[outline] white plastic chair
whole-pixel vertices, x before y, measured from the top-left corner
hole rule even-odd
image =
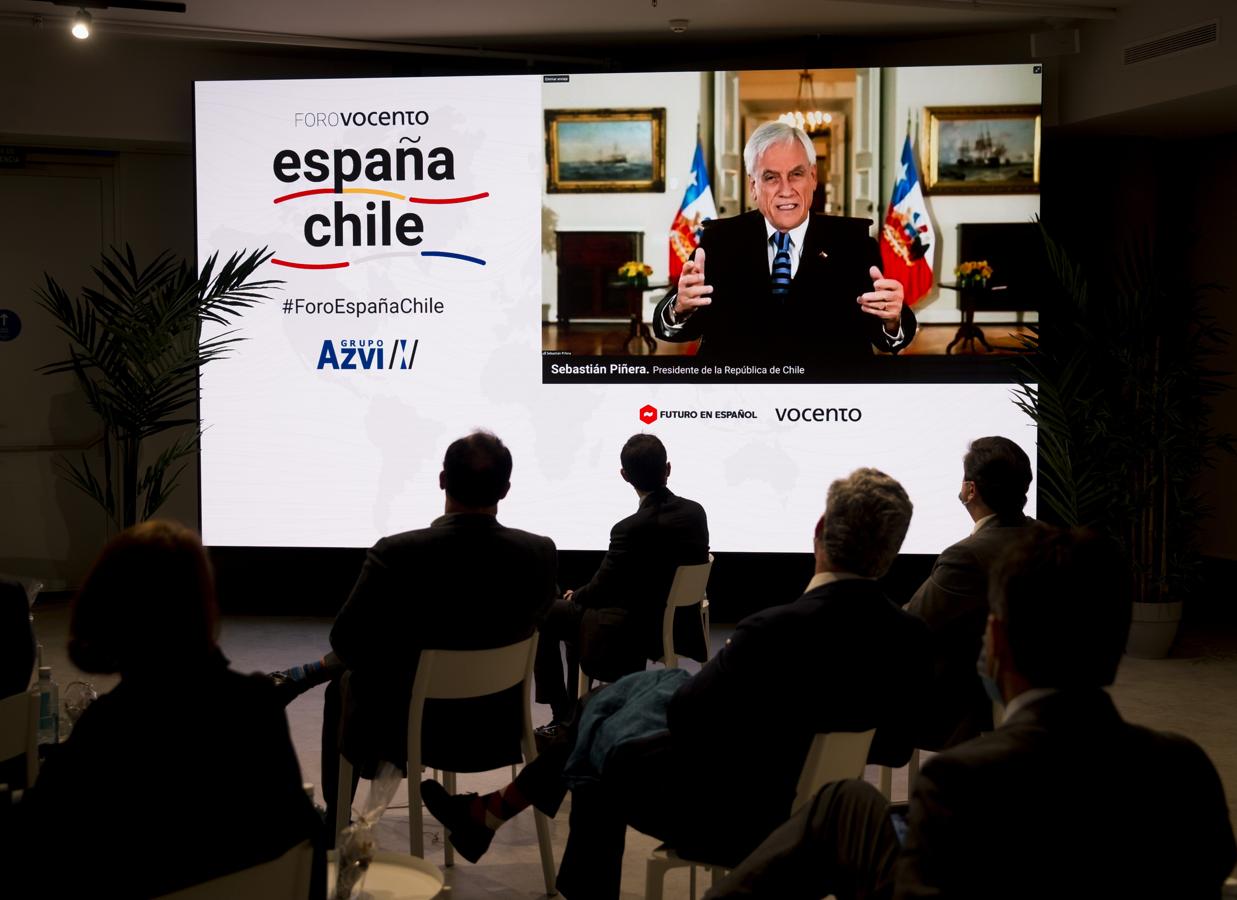
[[[790,812],[791,816],[812,799],[825,784],[835,781],[862,777],[875,729],[864,732],[837,732],[817,734],[810,747],[798,780],[795,797]],[[692,866],[690,897],[695,900],[695,866],[703,866],[710,871],[711,881],[715,881],[723,867],[682,858],[673,849],[659,848],[652,852],[646,864],[645,900],[662,900],[665,875],[669,870],[685,866]]]
[[[309,900],[313,845],[307,840],[290,849],[278,858],[162,896],[159,900]]]
[[[421,738],[424,704],[427,699],[459,700],[489,695],[522,684],[522,754],[526,765],[536,758],[531,716],[530,691],[533,664],[538,636],[534,633],[530,638],[499,648],[476,650],[422,650],[414,680],[408,715],[408,777],[410,852],[415,857],[424,857],[421,790]],[[548,821],[545,816],[533,808],[547,895],[555,895],[555,873]],[[339,760],[339,774],[336,822],[337,836],[348,824],[351,804],[352,764],[341,754]],[[444,786],[449,793],[456,793],[455,773],[444,772]],[[444,846],[444,863],[453,866],[454,854],[450,844]]]
[[[920,761],[920,750],[916,748],[912,750],[910,758],[907,764],[907,798],[909,798],[919,771]],[[893,768],[882,765],[879,769],[879,790],[886,800],[892,801],[892,778]]]
[[[706,662],[710,653],[710,629],[709,610],[706,589],[714,558],[710,552],[707,563],[678,566],[668,593],[662,624],[662,657],[658,660],[668,668],[678,668],[678,658],[673,641],[675,613],[678,608],[700,604]],[[580,668],[577,695],[582,696],[591,686],[592,679]]]
[[[39,765],[37,747],[37,737],[39,698],[36,693],[23,691],[0,700],[0,762],[23,754],[26,762],[26,787],[33,785],[37,777]]]

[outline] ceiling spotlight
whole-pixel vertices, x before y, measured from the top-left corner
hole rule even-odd
[[[684,18],[669,19],[669,26],[673,33],[680,34],[686,32],[689,24],[689,20]]]
[[[74,37],[80,40],[84,40],[90,37],[92,16],[83,8],[79,8],[78,12],[74,16],[71,32]]]

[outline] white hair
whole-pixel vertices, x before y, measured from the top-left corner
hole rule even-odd
[[[815,165],[816,153],[812,141],[803,130],[780,121],[772,121],[761,125],[753,132],[744,149],[744,164],[750,177],[756,177],[756,163],[763,153],[774,145],[798,140],[805,150],[809,165]]]

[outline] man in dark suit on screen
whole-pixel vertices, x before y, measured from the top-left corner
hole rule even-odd
[[[996,730],[929,759],[913,786],[904,839],[899,839],[900,816],[890,817],[888,801],[864,781],[830,783],[706,896],[706,900],[771,897],[781,900],[812,900],[833,892],[838,898],[950,898],[954,900],[1039,900],[1043,898],[1216,898],[1237,856],[1223,788],[1213,764],[1193,740],[1126,723],[1103,688],[1113,683],[1129,629],[1131,610],[1127,566],[1112,545],[1091,533],[1034,525],[1024,530],[995,567],[985,634],[985,682],[1005,706],[1005,719]]]
[[[959,498],[974,524],[971,535],[941,551],[928,578],[909,602],[907,610],[925,620],[933,630],[934,679],[921,716],[917,747],[939,751],[992,730],[991,703],[975,670],[988,614],[989,575],[999,554],[1034,521],[1023,514],[1032,477],[1031,462],[1022,448],[1004,436],[982,437],[972,442],[963,460],[963,480]]]
[[[597,651],[617,671],[584,671],[607,680],[644,667],[645,660],[662,657],[662,620],[668,593],[678,566],[707,563],[709,540],[706,512],[698,502],[674,495],[667,486],[671,468],[664,445],[654,434],[636,434],[625,443],[620,455],[620,477],[632,486],[640,500],[637,511],[612,526],[609,548],[595,576],[586,584],[555,601],[542,624],[535,671],[538,702],[551,704],[554,721],[538,731],[551,736],[558,725],[568,719],[574,707],[574,668],[581,639],[601,645]],[[699,660],[705,656],[699,606],[676,611],[677,652]],[[569,684],[565,685],[559,643],[567,644]],[[606,623],[613,626],[601,633]]]
[[[873,349],[897,353],[915,337],[916,321],[898,281],[882,277],[879,247],[869,235],[869,220],[810,214],[810,203],[816,184],[815,151],[810,138],[800,129],[775,121],[756,128],[743,151],[751,198],[759,209],[735,217],[707,222],[698,249],[685,265],[675,288],[659,303],[653,318],[654,331],[661,340],[678,342],[702,339],[698,356],[731,361],[774,361],[822,366],[854,363],[871,357]]]
[[[427,527],[383,538],[369,550],[359,578],[330,631],[330,643],[338,665],[350,671],[340,739],[343,754],[367,777],[379,761],[387,760],[403,768],[407,759],[407,715],[413,678],[422,648],[481,649],[505,645],[529,637],[556,594],[556,547],[549,538],[504,526],[497,521],[497,505],[510,491],[511,453],[495,435],[478,431],[452,443],[446,451],[439,483],[445,494],[445,512]],[[472,700],[427,702],[422,756],[427,766],[475,771],[504,766],[517,760],[522,710],[518,686],[502,694]],[[334,757],[331,710],[338,707],[338,678],[328,690],[324,730],[324,796],[333,802]]]

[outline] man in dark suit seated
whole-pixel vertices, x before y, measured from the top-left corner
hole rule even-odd
[[[575,668],[582,628],[590,632],[584,638],[603,645],[596,652],[606,658],[608,672],[585,671],[607,679],[643,668],[646,658],[655,660],[662,656],[662,621],[668,593],[678,567],[708,562],[708,530],[706,513],[700,503],[674,495],[666,485],[671,469],[663,443],[653,434],[636,434],[625,443],[620,455],[620,477],[632,486],[640,500],[637,512],[613,525],[608,550],[595,576],[586,584],[555,601],[541,626],[535,671],[538,702],[551,704],[554,721],[538,730],[543,737],[551,737],[570,716],[574,707]],[[700,660],[705,657],[698,605],[676,611],[676,624],[682,619],[681,637],[692,643],[675,645],[681,654]],[[559,642],[567,644],[568,684],[564,681]],[[610,627],[602,633],[602,617]]]
[[[916,700],[915,685],[925,679],[929,667],[927,626],[889,601],[875,582],[894,560],[911,520],[911,504],[900,483],[875,469],[860,469],[830,486],[826,509],[813,534],[816,573],[799,599],[761,611],[740,621],[729,643],[694,676],[658,670],[634,674],[591,695],[582,706],[584,719],[611,692],[670,674],[685,679],[661,710],[661,723],[648,708],[637,730],[623,734],[594,779],[574,782],[569,837],[559,872],[558,889],[571,900],[616,900],[627,825],[668,842],[688,856],[734,866],[787,816],[810,744],[817,732],[879,730],[871,761],[896,765],[910,757],[909,725]],[[488,795],[447,795],[435,781],[423,782],[423,796],[432,814],[449,829],[452,842],[465,858],[476,860],[487,849],[495,828],[530,804],[552,816],[565,796],[564,768],[576,745],[571,727],[506,788]]]
[[[729,361],[767,360],[808,365],[853,364],[872,357],[873,349],[897,353],[915,337],[916,321],[898,281],[882,277],[879,247],[869,235],[870,220],[813,214],[809,211],[816,182],[816,158],[812,141],[802,130],[778,121],[757,127],[743,150],[751,200],[757,209],[738,216],[705,222],[697,252],[684,266],[675,288],[658,305],[652,320],[655,332],[661,340],[676,342],[701,340],[698,356]]]
[[[0,575],[0,655],[0,699],[27,690],[30,684],[35,658],[35,640],[30,618],[30,606],[26,589],[19,581]]]
[[[367,778],[383,759],[404,768],[407,758],[407,716],[412,684],[422,648],[481,649],[505,645],[529,637],[556,593],[556,549],[551,539],[501,525],[496,518],[498,504],[510,491],[511,453],[495,435],[478,431],[450,444],[438,482],[445,493],[445,512],[427,527],[383,538],[370,549],[355,587],[337,616],[329,638],[334,655],[349,672],[343,723],[338,723],[341,698],[338,678],[328,686],[323,731],[323,787],[329,806],[334,802],[337,773],[336,728],[343,753]],[[465,701],[427,701],[422,758],[427,766],[466,771],[500,767],[518,759],[522,710],[519,685],[502,694]]]
[[[806,900],[833,893],[838,897],[1039,900],[1043,898],[1215,898],[1237,857],[1223,787],[1207,755],[1189,739],[1125,723],[1103,688],[1114,681],[1132,613],[1125,565],[1112,546],[1092,534],[1036,525],[1025,531],[996,566],[985,638],[987,682],[1005,704],[1005,719],[996,731],[932,757],[915,781],[906,826],[888,816],[888,803],[871,786],[858,781],[833,782],[707,895],[708,900],[760,897]],[[905,846],[899,847],[898,826],[905,830]]]
[[[988,587],[990,571],[1001,552],[1034,521],[1023,514],[1032,475],[1029,457],[1016,443],[1002,436],[979,438],[972,442],[963,460],[963,480],[959,498],[974,523],[971,535],[940,552],[930,575],[907,605],[908,611],[924,619],[933,630],[934,678],[921,715],[916,746],[933,750],[946,749],[992,729],[991,703],[975,670],[988,614]]]

